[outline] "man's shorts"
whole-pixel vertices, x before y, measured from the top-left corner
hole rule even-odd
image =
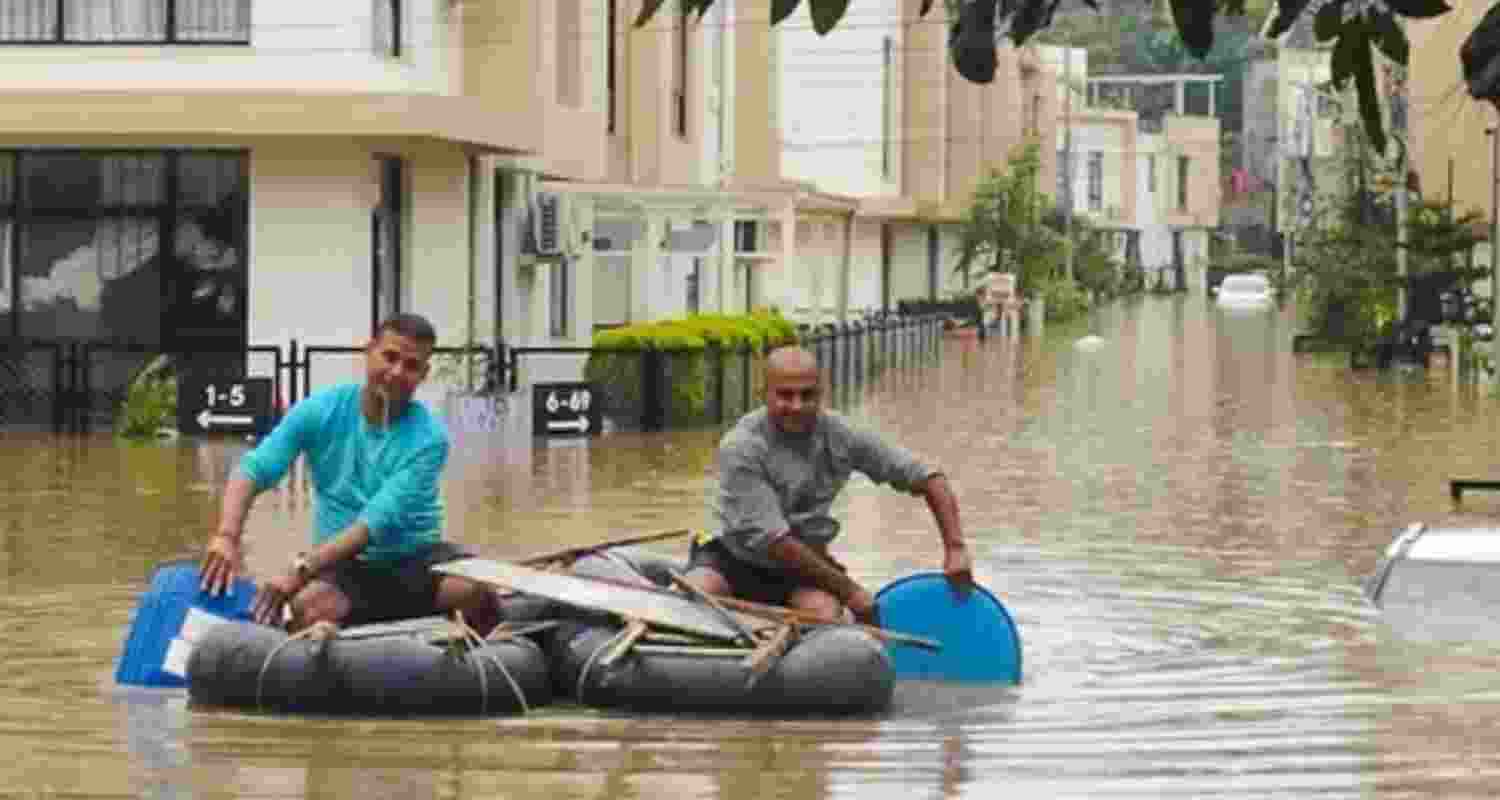
[[[718,538],[704,542],[694,541],[691,547],[688,565],[688,572],[700,566],[712,568],[729,583],[730,592],[734,597],[758,603],[787,607],[791,593],[798,588],[811,588],[812,584],[788,572],[769,569],[736,557]],[[825,553],[819,554],[841,572],[845,567]]]
[[[474,555],[452,542],[440,541],[425,552],[399,561],[372,565],[358,559],[349,559],[321,570],[313,578],[333,585],[349,599],[351,611],[342,624],[348,626],[441,614],[436,605],[438,584],[442,576],[430,571],[431,566]]]

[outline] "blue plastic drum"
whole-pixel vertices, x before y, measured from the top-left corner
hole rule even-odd
[[[161,688],[178,688],[187,686],[185,670],[187,658],[198,638],[211,628],[226,621],[248,621],[256,587],[249,579],[242,577],[235,582],[232,593],[216,597],[200,591],[199,562],[194,559],[165,563],[155,572],[150,586],[139,602],[115,673],[117,684]]]
[[[880,625],[890,630],[936,640],[942,645],[938,651],[902,644],[891,643],[888,650],[898,679],[975,683],[1003,682],[1020,683],[1022,673],[1021,643],[1017,628],[1005,607],[990,591],[978,585],[966,598],[960,602],[943,573],[930,572],[911,575],[888,584],[876,594],[876,603]]]

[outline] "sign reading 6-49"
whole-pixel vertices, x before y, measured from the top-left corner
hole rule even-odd
[[[533,385],[533,435],[538,436],[579,435],[595,435],[599,433],[602,425],[601,410],[595,386],[585,383],[542,383]]]

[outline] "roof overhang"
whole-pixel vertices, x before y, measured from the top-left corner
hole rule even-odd
[[[185,143],[207,140],[228,142],[261,137],[347,137],[353,139],[410,139],[444,141],[486,154],[520,154],[539,150],[542,137],[540,121],[516,110],[486,107],[474,98],[457,96],[338,93],[203,91],[187,92],[131,91],[9,91],[0,92],[0,139],[9,143],[80,141],[174,140]]]

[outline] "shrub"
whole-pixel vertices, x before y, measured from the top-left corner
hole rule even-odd
[[[744,315],[708,314],[629,325],[595,333],[592,344],[593,350],[585,367],[585,379],[599,387],[606,400],[606,413],[640,412],[641,402],[643,353],[650,350],[661,352],[666,362],[665,400],[671,422],[699,423],[708,421],[709,378],[717,364],[711,352],[761,354],[770,348],[798,341],[797,327],[778,313],[762,312]]]
[[[116,416],[116,434],[123,438],[137,440],[156,438],[174,429],[177,412],[177,381],[168,356],[163,355],[156,358],[140,371],[127,387],[126,396]]]

